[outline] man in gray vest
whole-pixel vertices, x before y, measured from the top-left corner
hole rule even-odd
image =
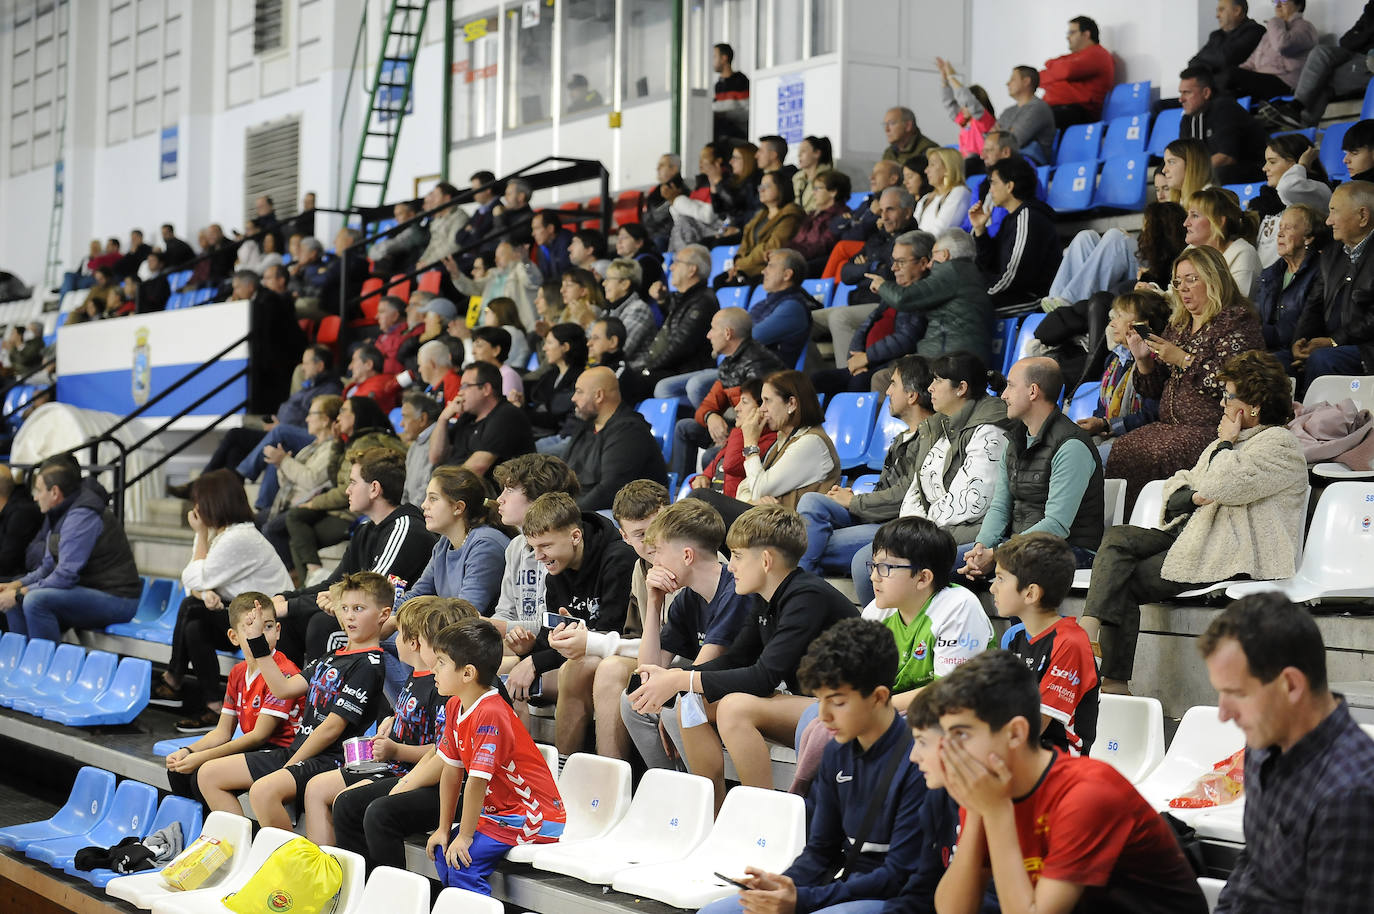
[[[0,586],[0,610],[4,610],[10,630],[32,637],[60,641],[63,628],[102,629],[110,623],[130,621],[136,612],[142,589],[132,550],[120,520],[108,506],[109,496],[94,479],[83,482],[78,464],[67,455],[46,459],[33,476],[32,491],[44,520],[28,553],[29,573],[17,581]]]
[[[1064,383],[1058,364],[1049,358],[1037,357],[1019,360],[1011,368],[1002,398],[1007,404],[1007,417],[1021,423],[1011,428],[994,495],[974,545],[965,553],[959,572],[973,578],[989,578],[994,567],[994,549],[1011,536],[1027,532],[1047,532],[1065,538],[1073,550],[1079,568],[1089,568],[1103,534],[1104,494],[1102,463],[1090,436],[1059,410],[1057,402]]]

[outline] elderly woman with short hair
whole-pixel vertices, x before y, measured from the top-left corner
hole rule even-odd
[[[1142,604],[1169,598],[1188,590],[1238,577],[1269,581],[1294,575],[1300,548],[1307,483],[1307,467],[1300,444],[1286,424],[1294,417],[1289,379],[1281,362],[1268,352],[1249,351],[1230,357],[1216,376],[1226,386],[1220,398],[1223,411],[1214,439],[1191,469],[1179,470],[1165,481],[1161,530],[1121,524],[1107,531],[1095,558],[1082,623],[1092,642],[1100,642],[1102,691],[1125,694],[1132,672]]]

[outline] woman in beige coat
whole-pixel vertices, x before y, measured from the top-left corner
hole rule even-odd
[[[1289,381],[1281,363],[1267,352],[1247,351],[1228,359],[1218,377],[1225,382],[1224,410],[1215,441],[1206,447],[1194,468],[1177,472],[1165,482],[1161,530],[1121,525],[1108,530],[1094,561],[1082,622],[1092,642],[1100,642],[1102,692],[1125,694],[1132,671],[1142,603],[1166,599],[1197,587],[1239,577],[1264,580],[1292,577],[1297,566],[1307,482],[1307,466],[1298,440],[1285,426],[1294,416]]]
[[[340,396],[326,395],[312,399],[306,418],[307,428],[316,439],[296,454],[287,453],[283,448],[270,446],[264,450],[264,459],[277,466],[280,488],[266,516],[259,518],[260,524],[323,491],[333,485],[342,454],[342,444],[334,433],[333,426],[343,401]],[[289,555],[282,558],[289,562]]]

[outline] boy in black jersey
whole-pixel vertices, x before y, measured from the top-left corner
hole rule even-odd
[[[342,742],[362,735],[377,717],[377,707],[383,699],[384,664],[378,636],[395,599],[395,589],[385,577],[370,571],[345,576],[341,586],[342,604],[335,613],[348,637],[348,647],[309,663],[302,674],[286,677],[272,664],[260,664],[260,671],[273,694],[279,698],[307,697],[296,741],[288,748],[269,749],[214,761],[203,767],[199,783],[208,806],[230,812],[241,812],[235,793],[247,789],[254,814],[260,824],[290,830],[291,820],[285,808],[315,775],[336,769],[342,764]],[[271,656],[264,638],[250,639],[246,649],[253,657]]]
[[[305,835],[318,845],[335,845],[335,832],[331,816],[332,805],[343,790],[366,781],[395,780],[406,773],[434,748],[442,723],[446,699],[435,691],[431,667],[433,656],[422,642],[427,620],[439,613],[450,600],[436,596],[419,596],[406,601],[396,613],[398,633],[396,644],[399,659],[413,670],[397,696],[393,714],[380,724],[371,740],[373,760],[388,763],[386,768],[373,772],[355,772],[342,768],[316,775],[306,787],[304,803]],[[470,607],[466,601],[454,601]]]
[[[438,823],[439,779],[445,764],[433,752],[445,720],[446,699],[436,693],[432,674],[426,674],[425,682],[439,708],[432,718],[432,731],[419,760],[402,770],[395,770],[376,780],[355,783],[333,798],[332,824],[334,837],[331,843],[364,856],[369,869],[381,865],[405,869],[404,839],[412,833],[432,831]],[[418,669],[432,670],[434,659],[433,643],[439,632],[465,619],[479,616],[476,609],[467,600],[426,596],[412,599],[402,606],[397,622],[403,635],[397,642],[413,639],[420,660],[413,665]],[[407,609],[414,604],[430,607],[411,616]]]
[[[1099,697],[1099,680],[1089,638],[1074,618],[1059,616],[1058,608],[1069,591],[1077,563],[1067,541],[1050,533],[1038,532],[1016,535],[996,549],[995,575],[990,589],[999,616],[1020,619],[1022,625],[1005,647],[1024,661],[1037,678],[1041,695],[1041,741],[1077,756],[1087,756],[1096,735]]]

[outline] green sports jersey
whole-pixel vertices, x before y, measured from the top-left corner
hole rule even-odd
[[[952,584],[933,594],[909,625],[895,609],[880,609],[875,606],[866,609],[864,617],[882,622],[893,634],[899,653],[899,665],[894,694],[921,687],[950,673],[961,664],[989,647],[993,637],[992,627],[976,597],[965,588]]]
[[[927,611],[930,605],[929,600],[908,626],[899,613],[894,612],[882,622],[892,631],[898,649],[899,665],[893,692],[900,693],[927,685],[935,679],[935,665],[931,618]]]

